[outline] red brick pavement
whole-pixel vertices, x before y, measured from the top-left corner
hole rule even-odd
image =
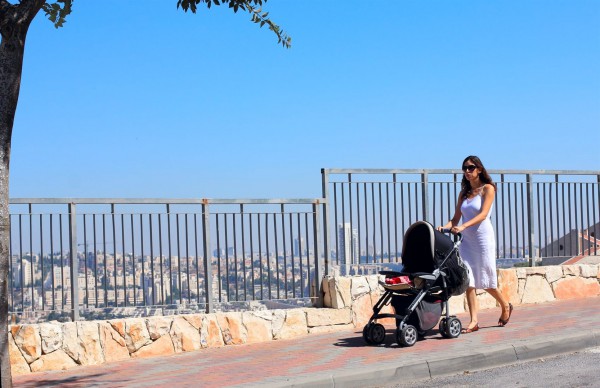
[[[15,387],[182,387],[188,386],[219,387],[238,385],[251,386],[285,386],[301,380],[320,379],[337,373],[346,374],[367,370],[387,369],[427,361],[450,359],[463,355],[475,355],[495,347],[501,347],[526,345],[578,335],[596,330],[600,323],[600,297],[553,302],[544,304],[516,306],[510,322],[505,328],[496,327],[500,309],[484,310],[480,315],[481,330],[475,333],[463,335],[456,339],[444,339],[435,331],[431,331],[424,340],[409,348],[399,347],[395,342],[394,327],[389,327],[386,342],[380,346],[364,346],[361,331],[347,331],[328,334],[311,335],[295,339],[209,349],[163,357],[130,360],[125,362],[75,368],[67,371],[37,373],[13,378]],[[463,313],[460,317],[465,325],[469,318]],[[464,365],[466,371],[470,365]]]

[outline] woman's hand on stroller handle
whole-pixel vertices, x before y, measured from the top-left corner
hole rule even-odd
[[[462,239],[463,237],[461,232],[454,232],[453,233],[452,228],[448,228],[438,227],[437,230],[443,233],[448,234],[453,234],[457,236],[459,242],[463,240]]]

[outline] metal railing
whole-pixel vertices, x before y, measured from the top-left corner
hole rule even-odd
[[[398,262],[402,251],[403,233],[409,225],[418,220],[426,220],[435,225],[443,225],[453,216],[463,174],[461,170],[437,169],[322,169],[323,197],[328,200],[324,216],[330,232],[324,238],[325,244],[331,251],[332,264],[341,266],[358,264]],[[527,259],[531,265],[535,265],[535,258],[545,258],[597,255],[600,249],[597,238],[600,231],[600,171],[526,171],[488,170],[498,187],[491,216],[495,229],[497,245],[497,259]]]
[[[196,311],[212,312],[235,302],[264,301],[275,305],[280,301],[316,298],[317,283],[323,273],[320,218],[322,199],[39,199],[11,199],[10,299],[9,304],[10,312],[21,316],[42,316],[48,319],[79,319],[82,312],[86,318],[102,313],[109,316],[119,310],[128,314],[148,314]]]
[[[252,303],[261,303],[271,307],[288,307],[292,304],[313,303],[320,301],[320,282],[323,275],[352,266],[375,269],[390,263],[400,263],[404,232],[412,223],[423,219],[440,226],[452,217],[460,188],[461,170],[322,169],[323,198],[305,199],[142,199],[21,198],[11,200],[9,307],[11,313],[21,318],[70,319],[193,312],[253,308]],[[496,235],[498,260],[525,260],[534,266],[538,258],[565,258],[598,255],[600,250],[600,172],[578,171],[518,171],[490,170],[498,188],[491,216]]]

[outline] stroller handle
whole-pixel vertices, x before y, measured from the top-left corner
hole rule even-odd
[[[456,234],[459,244],[462,241],[463,237],[462,232],[461,234],[460,232]],[[442,233],[449,234],[451,233],[451,229],[447,228],[442,228],[441,231]]]

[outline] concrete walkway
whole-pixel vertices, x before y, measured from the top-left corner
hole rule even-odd
[[[400,347],[395,342],[394,327],[389,327],[386,342],[380,346],[365,346],[360,331],[348,331],[263,343],[210,349],[164,357],[130,360],[125,362],[78,368],[60,372],[47,372],[14,377],[15,387],[198,387],[251,386],[271,387],[286,386],[349,386],[377,386],[481,369],[573,351],[600,345],[600,297],[516,306],[510,322],[505,328],[496,327],[500,309],[484,310],[480,315],[480,331],[461,335],[456,339],[443,339],[435,329],[409,349]],[[463,325],[468,323],[468,315],[460,314]]]

